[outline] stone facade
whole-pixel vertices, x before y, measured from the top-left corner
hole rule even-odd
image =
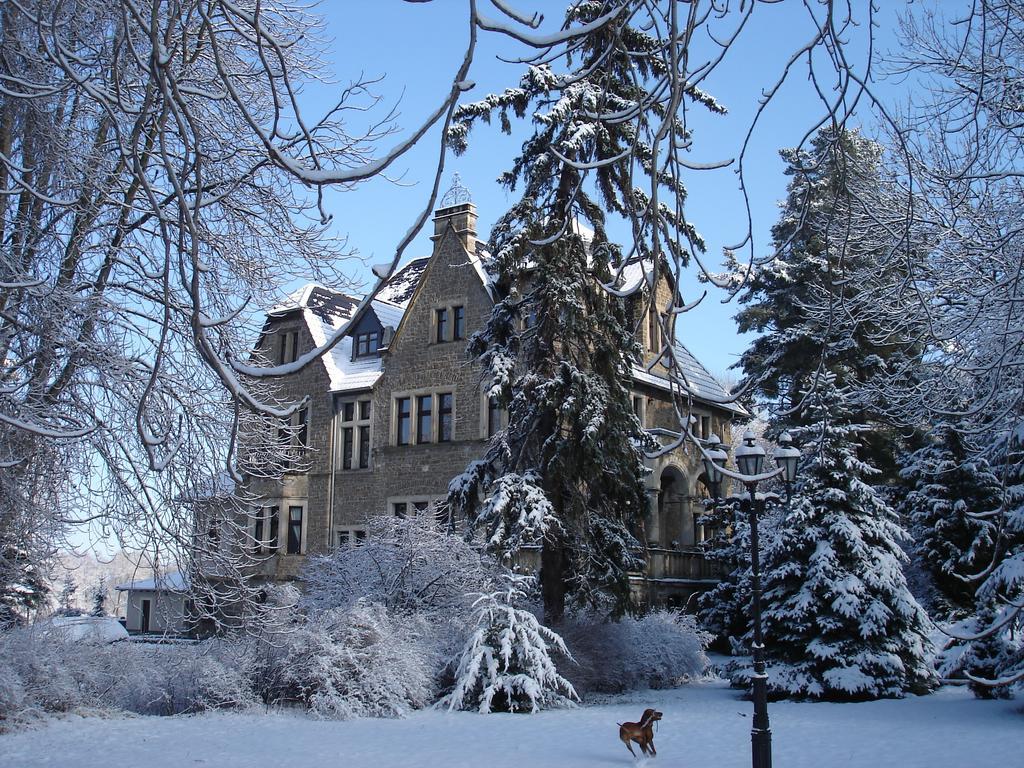
[[[440,209],[434,216],[433,254],[400,271],[363,311],[350,335],[322,361],[280,381],[281,395],[290,399],[309,398],[307,427],[296,448],[302,460],[278,482],[251,482],[250,486],[267,504],[249,526],[263,552],[258,570],[263,577],[282,579],[296,578],[307,555],[325,552],[365,536],[367,518],[380,514],[433,514],[433,503],[445,496],[449,480],[482,455],[495,414],[489,412],[479,367],[467,358],[464,341],[487,322],[492,306],[491,287],[476,236],[476,212],[471,202]],[[699,457],[681,448],[650,462],[649,505],[643,529],[649,546],[648,573],[637,578],[639,598],[655,600],[683,599],[715,576],[696,549],[703,536],[695,521],[696,499],[704,495]],[[323,342],[324,333],[353,317],[356,301],[318,287],[308,287],[283,306],[270,311],[257,351],[272,360],[284,361]],[[634,369],[634,405],[646,426],[667,442],[679,428],[665,367],[659,362],[647,369],[661,350],[660,330],[636,314],[646,366]],[[713,431],[728,440],[731,420],[743,409],[714,403],[727,393],[680,344],[676,346],[707,396],[690,398],[695,433],[705,437]],[[656,282],[657,306],[668,307],[673,299],[671,283],[666,277]],[[292,524],[296,510],[301,516],[300,532]],[[634,312],[645,311],[639,298]]]

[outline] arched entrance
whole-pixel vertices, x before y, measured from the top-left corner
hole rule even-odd
[[[686,477],[680,470],[672,466],[668,466],[663,471],[660,478],[658,493],[658,517],[660,532],[661,546],[670,549],[692,546],[695,542],[693,517],[690,508],[689,489]]]

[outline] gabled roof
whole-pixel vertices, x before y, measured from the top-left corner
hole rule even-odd
[[[431,257],[421,257],[410,262],[396,272],[378,292],[375,298],[405,309],[410,301],[430,258]]]
[[[322,346],[333,334],[353,317],[359,304],[359,299],[311,282],[296,291],[268,312],[268,317],[279,317],[299,312],[316,346]],[[352,359],[352,337],[346,337],[320,358],[330,381],[330,390],[337,392],[359,390],[371,387],[381,375],[381,360],[375,357]]]
[[[663,376],[649,372],[640,366],[633,366],[632,373],[634,380],[667,391],[673,391],[690,394],[695,398],[741,416],[751,415],[738,403],[733,401],[730,393],[681,342],[676,341],[673,346],[673,350],[678,368],[672,380]]]

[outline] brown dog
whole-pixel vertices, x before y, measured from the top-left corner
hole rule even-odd
[[[651,708],[647,708],[643,713],[640,722],[628,722],[620,724],[619,737],[634,757],[637,757],[630,743],[634,741],[638,743],[644,755],[649,754],[653,756],[657,754],[653,741],[653,724],[662,719],[662,713]]]

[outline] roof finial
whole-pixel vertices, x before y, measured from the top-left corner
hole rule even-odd
[[[441,208],[472,202],[471,196],[469,190],[462,185],[460,174],[456,172],[452,174],[452,182],[450,187],[441,200]]]

